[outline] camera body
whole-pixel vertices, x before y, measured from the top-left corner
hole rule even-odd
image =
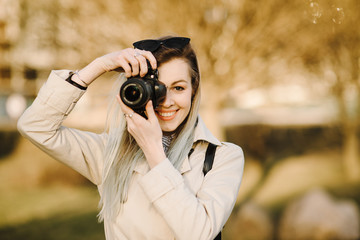
[[[124,104],[131,108],[137,113],[141,115],[146,118],[145,111],[145,107],[149,100],[153,100],[152,101],[154,108],[164,100],[166,96],[166,87],[163,83],[158,80],[158,70],[152,68],[149,62],[147,60],[148,66],[148,73],[143,77],[137,76],[128,78],[123,84],[120,89],[120,97]]]

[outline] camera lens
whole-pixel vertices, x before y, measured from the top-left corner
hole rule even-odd
[[[140,89],[135,85],[131,85],[129,86],[125,89],[124,94],[125,98],[130,102],[135,102],[140,98],[141,94]]]
[[[144,107],[146,105],[147,101],[151,99],[152,92],[151,91],[151,85],[145,82],[144,80],[134,78],[126,81],[122,86],[120,90],[120,96],[122,100],[126,105],[135,110],[136,109],[140,109]]]
[[[135,111],[142,112],[145,110],[146,103],[153,98],[154,94],[154,87],[152,81],[140,78],[134,77],[135,78],[130,78],[125,82],[123,84],[120,89],[120,97],[124,104],[131,108]]]

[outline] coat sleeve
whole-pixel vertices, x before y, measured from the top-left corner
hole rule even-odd
[[[95,184],[100,184],[102,171],[102,167],[103,151],[107,135],[88,132],[62,126],[62,123],[66,117],[72,110],[84,92],[64,80],[68,75],[69,71],[63,70],[58,71],[52,71],[47,81],[42,87],[33,103],[23,114],[18,121],[18,131],[25,137],[46,153],[77,171]]]
[[[184,180],[182,175],[173,166],[168,160],[162,162],[151,170],[142,178],[140,183],[143,189],[157,210],[164,218],[174,233],[177,239],[214,239],[223,227],[231,213],[236,201],[242,177],[244,165],[244,158],[241,148],[233,144],[226,143],[217,149],[212,170],[208,172],[199,191],[195,194],[191,192]]]

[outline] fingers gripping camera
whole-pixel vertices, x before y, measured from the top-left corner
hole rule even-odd
[[[137,76],[128,78],[120,88],[120,98],[127,106],[131,108],[137,113],[141,115],[146,118],[145,111],[145,107],[149,100],[153,100],[152,101],[154,108],[158,105],[165,99],[166,95],[166,87],[163,83],[158,80],[158,70],[152,68],[149,62],[147,60],[148,68],[148,73],[143,77]]]

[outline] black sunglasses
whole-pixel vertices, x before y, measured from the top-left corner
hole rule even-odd
[[[150,39],[138,41],[134,43],[133,44],[134,47],[138,49],[153,52],[155,51],[162,45],[169,48],[181,49],[185,47],[190,41],[190,38],[182,37],[174,37],[169,39],[161,40]]]

